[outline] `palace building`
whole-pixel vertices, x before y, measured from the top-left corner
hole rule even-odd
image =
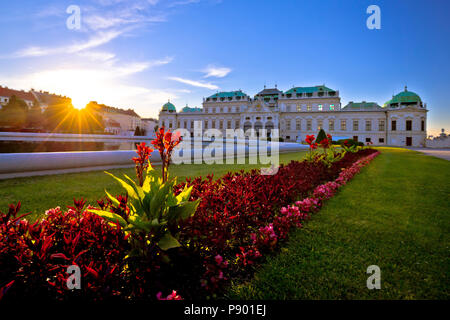
[[[279,136],[285,141],[305,141],[306,135],[317,134],[321,128],[335,137],[352,139],[366,143],[370,142],[376,145],[409,146],[424,147],[427,135],[426,130],[427,109],[418,94],[405,89],[381,106],[374,102],[350,102],[342,108],[339,92],[322,85],[310,87],[294,87],[284,92],[276,88],[265,88],[252,98],[242,91],[218,92],[203,100],[203,108],[191,108],[187,106],[177,112],[175,106],[169,102],[163,105],[159,115],[159,125],[174,130],[178,128],[188,129],[194,137],[194,129],[219,129],[225,138],[227,129],[241,129],[245,132],[253,132],[247,130],[254,129],[256,133],[261,129],[266,129],[265,134],[270,135],[271,130],[279,128]]]

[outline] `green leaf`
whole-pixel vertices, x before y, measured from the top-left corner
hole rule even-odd
[[[130,177],[125,174],[124,173],[125,178],[129,180],[131,183],[131,185],[135,191],[138,196],[140,201],[142,201],[145,195],[143,189],[138,185],[137,185],[135,181],[130,178]]]
[[[110,173],[105,171],[105,173],[106,173],[112,177],[121,184],[122,187],[126,190],[128,195],[133,198],[137,199],[139,198],[136,192],[132,186],[127,183],[123,180],[117,177]]]
[[[158,245],[160,248],[161,249],[164,251],[168,250],[172,248],[180,247],[181,245],[178,241],[178,240],[173,237],[169,232],[166,232],[160,240],[159,239]]]
[[[130,224],[131,224],[139,229],[143,230],[147,232],[150,232],[152,228],[152,223],[148,221],[143,221],[139,218],[137,217],[132,218],[134,219],[130,219]]]
[[[105,192],[107,196],[113,203],[114,204],[118,207],[120,206],[120,202],[114,197],[110,194],[109,194],[107,190],[105,188]]]
[[[88,209],[88,211],[96,214],[112,222],[117,222],[119,223],[121,227],[123,227],[127,226],[127,222],[119,215],[111,212],[100,210]]]
[[[167,183],[162,184],[160,188],[153,197],[150,202],[150,212],[151,218],[159,218],[166,207],[166,201],[168,196],[168,192],[172,192],[171,188],[172,186],[169,182],[165,182]]]
[[[180,202],[188,201],[190,197],[193,187],[194,186],[192,186],[188,188],[186,184],[182,192],[176,196],[178,202],[176,203],[182,203]]]
[[[170,207],[166,218],[170,224],[173,220],[177,221],[184,220],[192,216],[195,212],[199,204],[200,200],[198,199],[199,200],[188,202],[184,202],[174,207]]]

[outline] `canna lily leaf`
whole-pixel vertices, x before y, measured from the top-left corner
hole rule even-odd
[[[166,232],[160,240],[159,239],[158,246],[159,246],[161,250],[165,251],[170,249],[173,248],[180,247],[181,245],[178,241],[178,240],[173,237],[169,232]]]
[[[127,226],[127,222],[119,215],[111,212],[100,210],[88,209],[87,211],[91,212],[100,216],[104,218],[109,221],[114,222],[118,222],[121,227],[125,227]]]
[[[199,204],[200,200],[198,199],[199,200],[188,202],[184,202],[176,206],[172,207],[170,207],[167,215],[167,219],[170,223],[173,220],[177,221],[184,220],[192,216],[195,212]]]
[[[121,184],[122,187],[126,190],[128,195],[133,198],[136,199],[138,199],[139,198],[136,192],[133,187],[123,180],[117,177],[110,173],[105,171],[105,173],[106,173],[112,177]]]
[[[107,190],[105,188],[105,192],[108,197],[113,203],[114,204],[118,207],[120,206],[120,202],[114,197],[110,194],[109,194]]]
[[[131,186],[132,186],[138,196],[141,202],[145,195],[143,189],[138,185],[137,185],[135,181],[130,178],[130,177],[125,174],[124,173],[125,178],[126,178],[131,182]]]
[[[150,232],[152,228],[152,223],[147,221],[143,221],[139,219],[133,219],[135,220],[130,220],[130,224],[131,224],[139,229],[143,230],[147,232]]]
[[[194,186],[192,186],[188,188],[186,184],[182,192],[176,196],[176,198],[178,202],[176,203],[182,203],[180,202],[188,201],[190,197],[193,187]]]

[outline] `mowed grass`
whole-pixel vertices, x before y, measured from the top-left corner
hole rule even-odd
[[[21,201],[22,206],[21,213],[32,212],[28,219],[33,220],[43,215],[47,209],[59,206],[64,209],[69,205],[73,205],[73,198],[79,199],[82,198],[86,199],[88,203],[95,205],[97,200],[105,197],[105,189],[113,195],[123,193],[123,190],[116,181],[102,171],[87,172],[11,179],[5,180],[0,180],[0,211],[7,212],[9,204]],[[205,177],[209,174],[213,174],[215,179],[229,172],[244,170],[250,170],[256,168],[266,167],[269,165],[253,164],[249,164],[248,157],[245,164],[217,164],[211,165],[193,164],[171,165],[170,170],[171,177],[177,176],[179,182],[185,181],[186,177],[196,177],[201,176]],[[301,160],[305,156],[306,152],[282,153],[279,158],[280,163],[287,163],[293,160]],[[134,168],[129,168],[125,169],[112,169],[107,171],[120,177],[124,174],[134,178],[135,174]],[[162,167],[159,166],[154,166],[155,170],[159,173]]]
[[[234,283],[228,295],[233,298],[244,299],[449,299],[450,251],[450,162],[405,149],[381,148],[382,154],[351,181],[300,229],[293,232],[289,241],[281,253],[269,257],[267,261],[256,273],[249,283]],[[381,270],[381,290],[369,290],[365,284],[369,276],[366,272],[369,265],[378,265]]]

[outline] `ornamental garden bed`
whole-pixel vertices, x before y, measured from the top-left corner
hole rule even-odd
[[[309,138],[311,153],[307,160],[281,165],[276,175],[261,175],[259,170],[229,173],[214,181],[212,177],[189,179],[177,184],[168,174],[171,152],[180,141],[162,128],[153,144],[160,152],[162,160],[162,178],[157,178],[147,160],[151,149],[143,144],[137,150],[138,156],[132,160],[136,163],[137,182],[127,177],[123,179],[114,177],[126,190],[125,194],[114,196],[108,194],[94,206],[88,205],[82,200],[74,201],[74,206],[64,210],[58,207],[47,211],[44,217],[32,224],[19,214],[20,204],[10,206],[8,213],[0,215],[0,299],[10,301],[33,298],[61,301],[84,300],[90,301],[109,300],[128,301],[221,298],[231,280],[247,279],[252,276],[255,266],[264,261],[266,255],[277,250],[288,238],[291,228],[299,228],[332,196],[365,165],[378,155],[378,151],[371,149],[350,149],[337,153],[330,144],[331,137],[320,139]],[[72,290],[68,288],[71,274],[67,272],[72,265],[80,269],[80,286]],[[318,144],[324,148],[324,154],[312,153]]]

